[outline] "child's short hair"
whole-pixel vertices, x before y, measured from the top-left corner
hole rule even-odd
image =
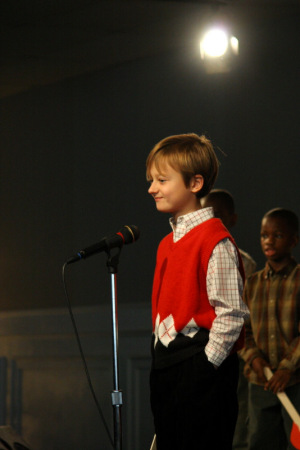
[[[294,233],[298,235],[299,229],[299,221],[297,215],[292,211],[287,209],[281,208],[278,207],[271,210],[266,213],[263,218],[279,218],[284,219],[291,230]]]
[[[158,170],[167,163],[173,168],[182,174],[185,185],[189,186],[190,181],[193,176],[199,174],[203,176],[204,182],[202,189],[196,194],[198,198],[206,196],[212,188],[217,177],[219,168],[219,162],[215,154],[211,141],[203,135],[199,136],[193,132],[188,134],[183,134],[170,136],[162,140],[155,145],[148,156],[146,163],[146,176],[149,181],[151,178],[150,171],[153,163]]]
[[[228,190],[222,189],[212,189],[206,198],[207,201],[211,201],[218,200],[222,202],[229,214],[234,214],[235,212],[235,203],[232,195]]]

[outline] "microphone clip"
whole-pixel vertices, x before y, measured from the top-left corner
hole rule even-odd
[[[107,255],[107,260],[106,265],[108,269],[108,273],[112,274],[116,274],[118,271],[118,267],[120,254],[122,249],[123,245],[116,247],[113,249],[114,251],[112,252],[112,249],[108,247],[105,250],[105,251]]]

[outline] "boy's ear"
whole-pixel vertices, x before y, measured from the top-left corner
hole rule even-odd
[[[238,217],[236,213],[235,213],[231,215],[230,223],[230,227],[232,227],[236,224]]]
[[[191,180],[190,187],[192,192],[195,193],[199,192],[202,188],[204,184],[204,179],[202,175],[198,174],[196,175],[194,175]]]

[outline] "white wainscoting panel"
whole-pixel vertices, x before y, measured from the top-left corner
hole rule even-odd
[[[34,450],[71,450],[78,448],[85,450],[109,450],[113,448],[90,390],[67,308],[63,309],[4,312],[0,313],[0,403],[0,425],[9,425],[25,439]],[[153,435],[153,427],[149,399],[149,385],[151,326],[150,304],[127,304],[118,306],[119,362],[119,387],[123,392],[122,421],[123,450],[149,450]],[[114,384],[113,373],[112,326],[110,305],[108,306],[74,308],[74,315],[95,393],[112,438],[114,433],[111,393]]]

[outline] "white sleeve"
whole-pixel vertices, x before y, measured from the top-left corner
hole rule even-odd
[[[237,252],[235,247],[230,240],[227,238],[218,243],[213,251],[209,261],[207,275],[207,290],[209,302],[215,308],[216,317],[213,323],[210,331],[209,340],[205,348],[205,351],[209,361],[218,367],[229,354],[234,344],[237,340],[240,334],[245,319],[249,314],[248,309],[242,298],[243,290],[243,281],[238,268],[239,262]]]

